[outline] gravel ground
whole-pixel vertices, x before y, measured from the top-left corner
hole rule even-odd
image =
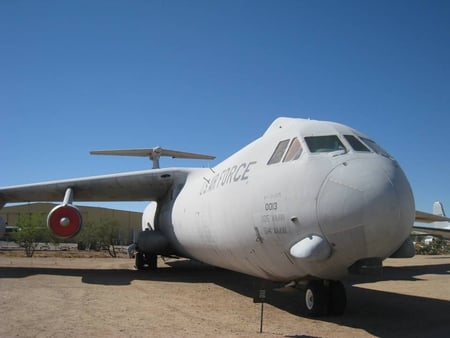
[[[386,260],[382,279],[359,278],[345,281],[348,299],[347,312],[341,317],[307,318],[302,299],[303,291],[271,291],[276,285],[244,275],[185,260],[160,261],[158,271],[135,271],[133,260],[122,258],[92,257],[58,257],[49,253],[43,256],[30,258],[12,256],[8,253],[0,252],[0,298],[1,314],[0,337],[166,337],[197,336],[290,337],[365,337],[369,336],[392,337],[447,337],[450,329],[450,256],[418,256],[412,259]],[[263,333],[259,334],[261,304],[253,304],[253,298],[261,288],[267,289],[267,301],[264,305],[264,318]]]

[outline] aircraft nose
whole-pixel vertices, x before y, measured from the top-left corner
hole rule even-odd
[[[415,211],[413,195],[408,180],[396,162],[382,156],[371,159],[356,159],[342,163],[332,170],[325,180],[320,190],[317,201],[317,215],[319,224],[323,233],[332,247],[334,255],[351,264],[358,259],[372,257],[386,258],[399,248],[410,232],[414,221]]]

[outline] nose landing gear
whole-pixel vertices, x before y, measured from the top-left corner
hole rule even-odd
[[[148,254],[141,252],[137,252],[135,256],[135,265],[137,270],[156,270],[157,268],[157,255],[155,254]]]
[[[307,283],[305,291],[305,303],[308,315],[315,316],[321,316],[330,314],[333,315],[341,315],[344,313],[346,306],[346,293],[343,284],[339,281],[317,280],[312,280]]]

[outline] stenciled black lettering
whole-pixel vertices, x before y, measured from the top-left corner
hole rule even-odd
[[[229,168],[225,169],[222,173],[221,180],[221,184],[222,186],[226,183],[227,179],[230,169],[231,168]]]
[[[240,164],[236,171],[235,175],[234,176],[233,181],[236,182],[240,180],[242,175],[238,175],[238,174],[241,169],[245,169],[246,165],[245,161],[244,163]]]
[[[208,187],[208,183],[204,183],[202,186],[202,187],[200,191],[200,195],[202,195],[207,191]]]
[[[228,175],[226,182],[227,184],[232,183],[232,178],[235,172],[236,172],[237,166],[238,165],[236,165],[232,167]]]
[[[242,175],[241,181],[242,180],[247,180],[248,178],[249,177],[245,175],[248,174],[250,170],[250,166],[251,166],[257,163],[256,161],[251,161],[253,162],[249,162],[243,174]]]
[[[211,182],[209,186],[208,191],[214,190],[215,188],[216,183],[219,178],[219,174],[218,174],[216,175],[215,175],[211,181]]]
[[[235,165],[227,168],[218,173],[209,181],[204,185],[200,191],[200,195],[201,195],[214,190],[222,186],[236,182],[248,179],[250,170],[251,170],[251,166],[257,163],[255,160],[251,162],[244,162],[239,165]]]
[[[265,203],[265,210],[268,211],[276,210],[278,209],[278,205],[277,202],[273,202],[269,203]]]

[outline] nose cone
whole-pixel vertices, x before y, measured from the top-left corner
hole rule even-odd
[[[415,213],[414,200],[410,186],[403,172],[396,162],[380,156],[369,159],[357,159],[345,162],[333,169],[324,182],[318,196],[317,205],[317,217],[322,231],[333,248],[333,256],[342,260],[342,264],[351,264],[358,259],[370,257],[386,258],[399,248],[410,232],[414,221]]]

